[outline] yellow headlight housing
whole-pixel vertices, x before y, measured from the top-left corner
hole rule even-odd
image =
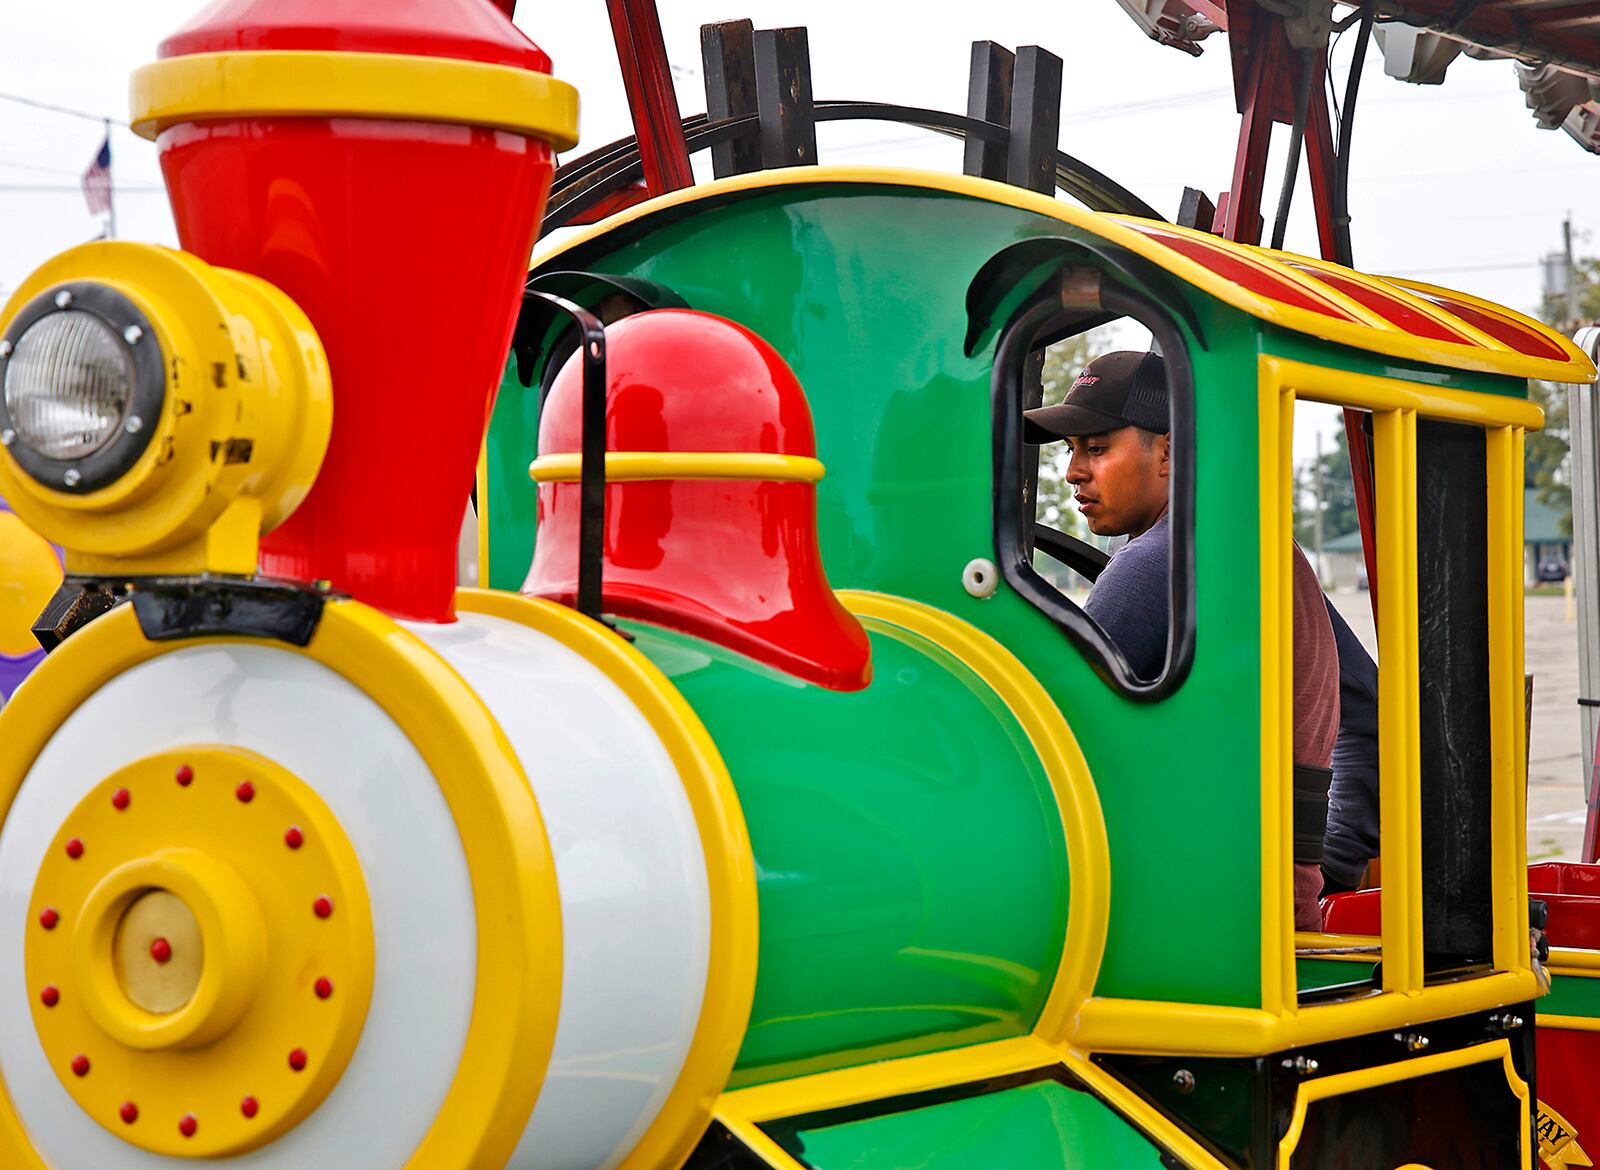
[[[209,572],[248,574],[256,570],[258,536],[282,522],[306,496],[322,461],[331,427],[331,393],[325,352],[307,317],[286,295],[257,277],[211,266],[184,252],[135,243],[105,242],[79,246],[46,262],[25,281],[0,312],[0,494],[30,527],[65,549],[69,574],[123,576]]]

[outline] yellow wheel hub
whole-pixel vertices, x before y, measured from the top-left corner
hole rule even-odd
[[[41,866],[34,886],[25,962],[38,1039],[63,1085],[89,1115],[118,1137],[157,1154],[199,1157],[233,1156],[273,1139],[306,1117],[336,1084],[358,1040],[373,985],[371,912],[356,856],[331,813],[309,787],[261,755],[234,747],[198,746],[145,757],[103,780],[65,819]]]

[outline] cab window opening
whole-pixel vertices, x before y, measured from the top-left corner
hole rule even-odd
[[[1014,317],[1000,338],[994,371],[995,539],[1001,570],[1012,587],[1055,623],[1107,681],[1128,696],[1153,702],[1175,691],[1189,670],[1194,644],[1193,547],[1193,387],[1185,336],[1157,303],[1100,277],[1095,305],[1063,312],[1061,300],[1048,293]],[[1090,397],[1132,411],[1143,426],[1135,426],[1113,413],[1108,420],[1116,430],[1103,444],[1118,451],[1068,452],[1063,444],[1028,442],[1037,425],[1023,414],[1041,402],[1048,411],[1083,378],[1071,359],[1108,344],[1114,336],[1130,368],[1149,353],[1160,358],[1136,380],[1109,377]],[[1146,669],[1141,671],[1117,637],[1092,615],[1088,598],[1105,569],[1117,535],[1140,536],[1150,532],[1150,543],[1120,567],[1117,577],[1143,591],[1153,586],[1167,600],[1165,629],[1152,629],[1123,607]],[[1111,476],[1111,493],[1128,483],[1131,464],[1151,468],[1159,462],[1166,486],[1156,510],[1149,492],[1127,505],[1123,496],[1103,498],[1094,473]],[[1137,581],[1132,567],[1163,541],[1164,569],[1152,555]],[[1159,431],[1160,457],[1154,463],[1139,430]],[[1108,418],[1068,412],[1067,419],[1092,419],[1097,432]],[[1051,348],[1065,347],[1052,363]]]

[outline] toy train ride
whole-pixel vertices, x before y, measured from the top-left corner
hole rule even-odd
[[[170,39],[134,83],[134,124],[156,139],[184,250],[111,241],[71,249],[34,272],[0,315],[0,495],[37,537],[26,564],[64,549],[66,579],[51,597],[29,576],[45,656],[0,714],[0,1164],[19,1170],[154,1170],[208,1160],[266,1170],[965,1167],[1417,1168],[1581,1167],[1600,1136],[1595,1078],[1600,938],[1588,938],[1588,867],[1548,874],[1554,991],[1544,1000],[1528,941],[1520,530],[1528,379],[1593,380],[1589,359],[1544,325],[1473,297],[1070,204],[993,179],[809,166],[736,175],[622,209],[527,260],[551,183],[552,151],[574,143],[577,99],[509,20],[478,0],[431,0],[392,10],[294,0],[224,0]],[[1299,401],[1345,405],[1370,422],[1379,559],[1382,890],[1359,894],[1327,934],[1295,935],[1290,897],[1291,436]],[[1104,555],[1036,525],[1021,425],[1043,344],[1124,317],[1148,329],[1168,359],[1173,437],[1171,627],[1163,672],[1147,680],[1034,562],[1040,553],[1094,576]],[[475,476],[481,588],[456,589],[456,540]]]

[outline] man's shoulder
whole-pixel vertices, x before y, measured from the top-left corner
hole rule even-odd
[[[1113,574],[1119,577],[1132,574],[1158,570],[1164,573],[1169,554],[1168,522],[1164,516],[1160,522],[1145,533],[1130,541],[1112,555],[1101,576]]]

